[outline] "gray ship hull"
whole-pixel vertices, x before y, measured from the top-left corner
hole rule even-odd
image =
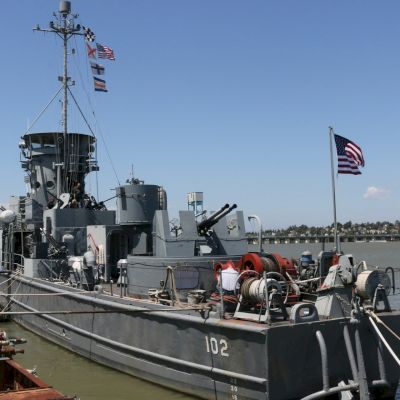
[[[69,287],[39,280],[16,277],[10,289],[10,293],[17,292],[23,295],[12,297],[12,310],[24,312],[42,312],[37,314],[15,314],[15,321],[43,337],[85,357],[123,372],[184,392],[207,399],[298,399],[323,389],[323,372],[320,349],[316,336],[317,331],[321,332],[326,344],[330,387],[336,387],[340,381],[350,382],[353,378],[343,333],[345,326],[349,330],[352,346],[356,352],[355,334],[356,328],[360,335],[369,390],[379,398],[393,398],[399,378],[399,369],[386,351],[382,351],[383,366],[379,364],[379,351],[376,338],[367,320],[355,325],[347,318],[296,324],[278,323],[271,326],[233,320],[222,320],[210,315],[201,315],[196,311],[171,311],[165,306],[94,292],[85,292]],[[398,311],[379,315],[394,331],[400,331],[400,320]],[[396,353],[400,353],[400,345],[387,336],[389,342]],[[51,314],[51,312],[67,310],[69,314]],[[7,279],[7,275],[1,275],[2,283]]]

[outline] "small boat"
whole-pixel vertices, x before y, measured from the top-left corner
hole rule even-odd
[[[18,338],[12,338],[8,339],[5,331],[0,329],[0,400],[79,400],[75,397],[65,396],[60,392],[36,376],[35,372],[24,368],[19,363],[12,359],[13,355],[24,352],[24,350],[15,348],[16,344],[26,343],[26,340]]]

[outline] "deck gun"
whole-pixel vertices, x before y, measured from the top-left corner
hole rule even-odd
[[[209,216],[209,217],[198,223],[197,228],[199,235],[206,235],[209,230],[225,216],[230,213],[233,209],[237,208],[237,204],[233,204],[231,207],[229,204],[225,204],[224,206],[220,208],[220,209]]]

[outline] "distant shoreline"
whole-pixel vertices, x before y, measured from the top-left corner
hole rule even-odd
[[[284,235],[272,235],[262,234],[262,242],[272,244],[272,243],[279,244],[302,243],[334,243],[335,239],[334,235],[303,235],[305,234],[297,235],[292,234]],[[396,242],[400,241],[400,234],[348,234],[344,235],[339,235],[339,239],[341,243],[379,243]],[[248,243],[253,244],[258,243],[258,234],[249,231],[247,234]]]

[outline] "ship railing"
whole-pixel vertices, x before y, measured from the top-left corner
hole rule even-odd
[[[359,329],[357,326],[354,333],[355,349],[355,354],[350,336],[348,325],[344,325],[343,332],[344,339],[352,376],[352,380],[347,384],[343,381],[334,387],[330,387],[329,380],[329,367],[327,346],[323,335],[321,331],[317,330],[315,334],[319,346],[321,358],[322,386],[322,390],[313,393],[300,400],[308,400],[321,399],[340,392],[352,392],[357,391],[361,399],[369,399],[369,388],[391,387],[388,383],[383,359],[383,338],[377,335],[377,348],[379,380],[368,381]]]
[[[2,251],[2,260],[1,264],[3,271],[5,266],[7,270],[15,270],[19,269],[23,270],[24,269],[25,259],[24,255],[17,253],[12,252]],[[19,258],[19,262],[18,262],[14,259]]]
[[[392,267],[388,267],[385,269],[385,273],[389,275],[389,271],[391,276],[392,289],[392,293],[394,296],[396,288],[395,283],[396,282],[395,277],[395,269]],[[396,269],[396,272],[399,272],[399,269]]]

